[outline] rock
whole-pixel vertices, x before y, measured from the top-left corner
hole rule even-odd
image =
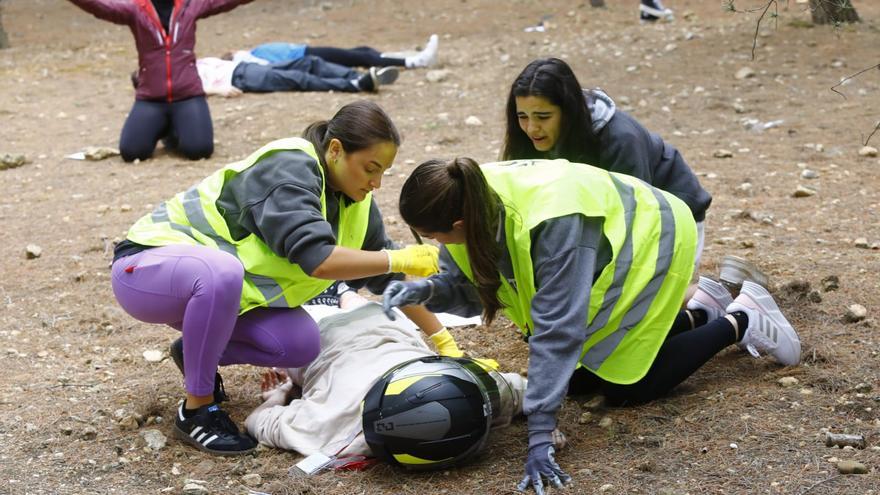
[[[732,107],[736,113],[741,114],[745,113],[747,112],[747,108],[739,102],[732,103]]]
[[[260,475],[255,473],[251,473],[243,476],[242,479],[243,484],[249,487],[259,487],[262,483],[262,479]]]
[[[162,450],[167,445],[167,438],[159,430],[149,429],[150,430],[145,430],[140,433],[144,440],[148,448],[154,451]]]
[[[87,147],[83,150],[83,154],[86,160],[93,161],[98,161],[114,156],[121,155],[118,149],[111,148],[107,147]]]
[[[202,485],[198,483],[192,482],[187,482],[184,486],[182,491],[182,495],[205,495],[209,493],[208,489]]]
[[[852,460],[842,460],[837,463],[837,467],[838,471],[842,474],[867,474],[868,472],[867,466],[859,462]]]
[[[200,476],[204,476],[210,473],[214,469],[215,465],[214,461],[209,459],[205,459],[197,464],[193,469],[191,475]]]
[[[868,157],[878,157],[878,149],[874,147],[870,146],[864,146],[858,151],[859,156]]]
[[[821,295],[818,291],[814,290],[810,291],[807,297],[808,301],[815,304],[821,303],[823,299]]]
[[[92,427],[85,427],[80,434],[80,438],[83,440],[90,441],[96,439],[97,435],[96,429]]]
[[[613,421],[610,417],[606,416],[605,416],[598,423],[599,427],[604,428],[606,429],[611,427],[613,425]]]
[[[869,393],[873,390],[873,386],[870,384],[862,382],[859,382],[853,389],[855,392],[860,393]]]
[[[599,488],[599,492],[603,493],[608,492],[614,489],[614,486],[611,484],[604,484]]]
[[[716,158],[730,158],[734,156],[732,151],[724,149],[719,149],[714,151],[713,156]]]
[[[588,401],[583,403],[581,407],[588,411],[594,411],[604,408],[605,400],[604,396],[598,395],[592,398]]]
[[[35,259],[41,257],[42,252],[42,248],[40,246],[33,244],[28,244],[25,249],[25,255],[26,259]]]
[[[796,198],[808,197],[816,195],[816,190],[811,188],[806,187],[801,185],[798,185],[792,196]]]
[[[749,67],[744,67],[740,69],[735,73],[735,78],[738,80],[742,80],[754,77],[756,74],[754,70]]]
[[[830,292],[839,289],[839,277],[835,275],[831,275],[826,277],[821,280],[822,288],[824,292]]]
[[[117,425],[123,430],[135,430],[139,427],[139,423],[135,415],[128,415],[121,418],[117,421]]]
[[[10,169],[19,167],[29,163],[29,161],[24,154],[4,154],[0,156],[0,170]]]
[[[159,362],[163,360],[165,356],[163,351],[159,350],[147,350],[143,352],[144,359],[148,362]]]
[[[582,413],[579,419],[578,418],[578,423],[583,425],[589,423],[592,419],[592,413],[588,411],[583,413]]]
[[[867,315],[867,311],[865,307],[859,304],[851,304],[844,315],[844,321],[848,323],[853,323],[861,321],[865,319]]]
[[[856,248],[868,249],[870,246],[867,239],[863,237],[862,237],[855,239],[854,244]]]
[[[471,126],[483,126],[483,122],[477,117],[472,115],[468,116],[465,120],[465,124]]]
[[[441,82],[447,79],[450,74],[450,70],[440,69],[434,69],[427,72],[425,77],[428,82],[435,83]]]
[[[785,388],[792,387],[798,384],[800,382],[794,377],[790,376],[786,376],[779,379],[777,381],[778,384]]]
[[[801,173],[801,178],[809,180],[815,179],[819,177],[819,173],[815,171],[810,169],[804,169]]]

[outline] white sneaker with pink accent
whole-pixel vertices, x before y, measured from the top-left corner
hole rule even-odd
[[[748,315],[748,326],[743,337],[738,345],[756,357],[760,356],[759,351],[770,355],[780,363],[787,366],[795,365],[800,362],[801,350],[801,344],[798,335],[789,322],[782,314],[769,292],[763,287],[747,280],[743,282],[740,294],[726,309],[727,313],[742,311]]]
[[[707,313],[709,322],[713,321],[725,315],[727,312],[726,308],[735,301],[723,284],[709,278],[701,276],[698,283],[698,288],[691,299],[687,304],[687,309],[694,310],[702,310]]]

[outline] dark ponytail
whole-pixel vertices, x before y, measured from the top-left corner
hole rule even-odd
[[[380,143],[390,142],[399,147],[401,141],[399,133],[388,115],[376,103],[366,100],[360,100],[345,105],[328,121],[318,121],[311,124],[304,130],[302,137],[312,143],[318,155],[322,165],[326,167],[324,157],[327,147],[332,139],[338,139],[347,153],[355,152]]]
[[[405,182],[401,190],[399,205],[400,213],[405,222],[415,229],[424,232],[446,233],[452,230],[454,221],[463,220],[465,225],[466,245],[475,284],[484,310],[483,317],[486,324],[491,323],[501,306],[497,293],[501,283],[497,262],[500,257],[500,249],[495,239],[499,221],[500,201],[497,195],[489,186],[478,164],[470,158],[460,157],[450,161],[432,160],[423,163],[417,167]]]

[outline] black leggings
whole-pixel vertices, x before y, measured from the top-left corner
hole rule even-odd
[[[350,49],[344,49],[332,47],[317,47],[307,46],[305,50],[305,54],[319,57],[329,62],[349,67],[366,67],[405,66],[405,59],[399,58],[392,58],[382,57],[380,52],[371,47],[363,46]]]
[[[166,143],[188,159],[198,159],[210,157],[213,152],[213,131],[211,118],[208,106],[204,95],[172,102],[136,100],[122,129],[119,148],[122,157],[127,163],[136,159],[144,160],[150,157],[160,139],[167,138]]]
[[[690,320],[685,311],[680,311],[675,320],[665,342],[661,347],[652,365],[646,375],[636,383],[624,385],[608,382],[582,367],[575,370],[570,379],[568,395],[579,395],[599,391],[605,396],[608,404],[612,406],[636,405],[648,402],[664,395],[691,375],[720,351],[737,340],[734,328],[730,321],[723,317],[691,330]]]

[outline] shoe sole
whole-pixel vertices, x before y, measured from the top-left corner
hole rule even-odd
[[[388,85],[394,83],[398,79],[399,75],[399,71],[394,67],[385,67],[376,71],[375,72],[375,81],[378,82],[378,85]]]
[[[256,445],[250,449],[238,451],[231,451],[215,450],[204,446],[191,437],[191,436],[182,430],[175,424],[172,431],[175,437],[196,448],[201,451],[215,455],[225,456],[229,457],[243,455],[253,452],[257,447]]]
[[[801,343],[798,335],[793,327],[783,315],[781,311],[767,290],[763,287],[753,282],[747,280],[743,282],[741,293],[747,295],[757,307],[756,310],[760,311],[776,325],[781,331],[787,335],[791,342],[796,343],[797,351],[797,358],[795,363],[781,363],[788,365],[793,365],[800,362],[801,352]]]
[[[723,258],[720,267],[720,278],[721,282],[735,287],[739,287],[747,280],[765,288],[768,286],[768,277],[752,263],[742,258],[736,256],[728,255]]]

